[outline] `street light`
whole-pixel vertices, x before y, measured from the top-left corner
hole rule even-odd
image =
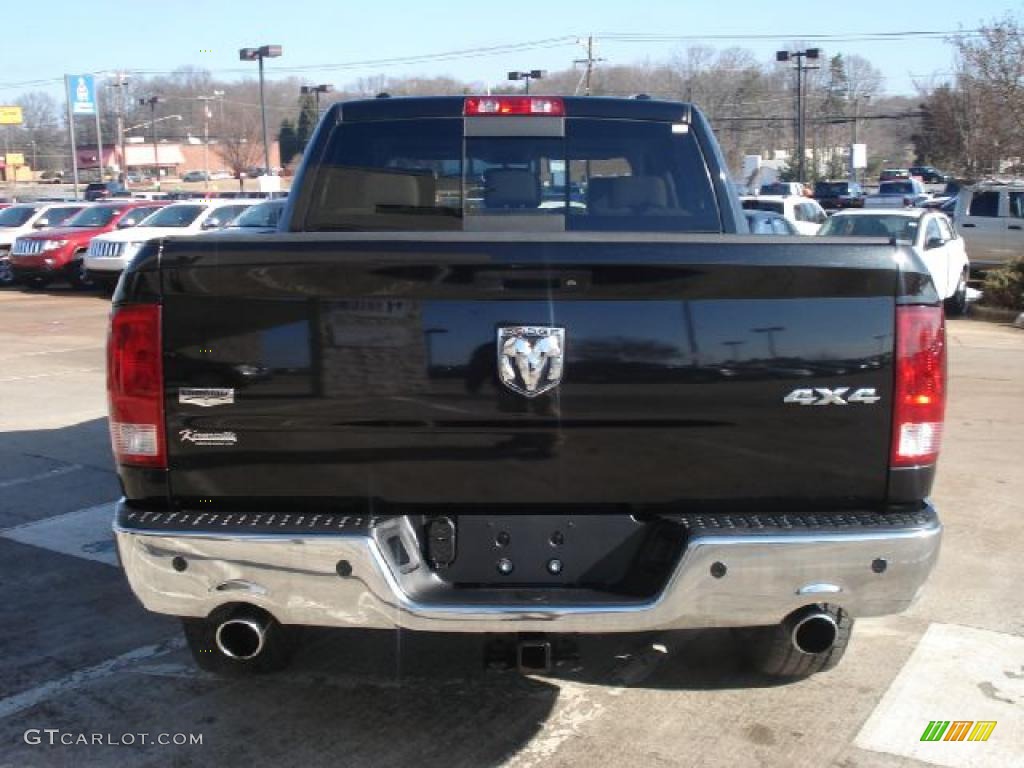
[[[535,69],[528,71],[512,71],[508,72],[507,79],[511,81],[525,80],[525,93],[529,95],[530,89],[530,84],[531,80],[539,79],[543,79],[547,74],[546,70]]]
[[[314,86],[308,86],[304,85],[300,87],[300,93],[303,95],[313,94],[315,99],[316,109],[318,117],[320,116],[320,94],[323,93],[325,94],[334,91],[333,86],[328,84],[321,84]]]
[[[257,48],[242,48],[239,52],[240,60],[245,61],[257,60],[259,64],[259,76],[260,102],[266,173],[269,175],[271,171],[268,134],[264,93],[264,59],[280,57],[282,53],[282,47],[278,45],[265,45]]]
[[[160,167],[158,153],[158,145],[155,112],[157,104],[161,103],[165,100],[157,96],[153,96],[148,98],[139,98],[138,103],[142,106],[149,106],[151,113],[152,137],[153,142],[154,164],[154,168],[156,179],[156,190],[160,191]]]
[[[821,49],[817,48],[809,48],[802,51],[776,51],[776,62],[786,62],[796,58],[797,87],[796,104],[797,117],[796,124],[798,163],[798,180],[802,183],[806,181],[806,170],[805,166],[806,158],[805,103],[803,91],[804,78],[802,73],[812,69],[818,69],[818,67],[810,67],[804,64],[804,59],[813,60],[820,59]]]

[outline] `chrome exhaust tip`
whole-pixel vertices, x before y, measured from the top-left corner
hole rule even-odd
[[[216,647],[227,657],[241,661],[253,659],[263,651],[266,638],[267,624],[257,619],[241,617],[229,619],[218,625],[215,635]]]
[[[790,628],[790,641],[795,648],[802,653],[809,654],[817,654],[824,653],[831,649],[835,643],[838,636],[838,625],[831,615],[814,607],[793,613],[788,621]]]

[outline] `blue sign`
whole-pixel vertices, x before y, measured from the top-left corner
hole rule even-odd
[[[95,81],[93,75],[70,75],[69,80],[69,85],[71,104],[72,115],[95,115],[97,111]]]

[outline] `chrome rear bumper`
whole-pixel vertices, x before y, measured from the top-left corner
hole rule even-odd
[[[942,528],[931,506],[911,524],[878,528],[718,531],[689,531],[684,552],[662,591],[654,598],[632,601],[588,591],[561,589],[454,589],[444,585],[420,557],[411,523],[405,517],[385,518],[349,532],[288,533],[146,529],[145,513],[139,513],[141,521],[125,526],[122,507],[115,530],[121,561],[134,592],[150,611],[186,617],[204,617],[224,603],[242,602],[262,607],[284,624],[464,632],[627,632],[677,628],[771,625],[804,605],[821,602],[837,603],[857,618],[902,612],[915,601],[938,556]],[[409,561],[398,565],[387,542],[397,536],[405,546]]]

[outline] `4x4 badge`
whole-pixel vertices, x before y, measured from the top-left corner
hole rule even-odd
[[[509,326],[499,328],[497,332],[498,374],[503,384],[512,391],[531,398],[553,389],[561,382],[564,368],[565,329],[545,326]]]

